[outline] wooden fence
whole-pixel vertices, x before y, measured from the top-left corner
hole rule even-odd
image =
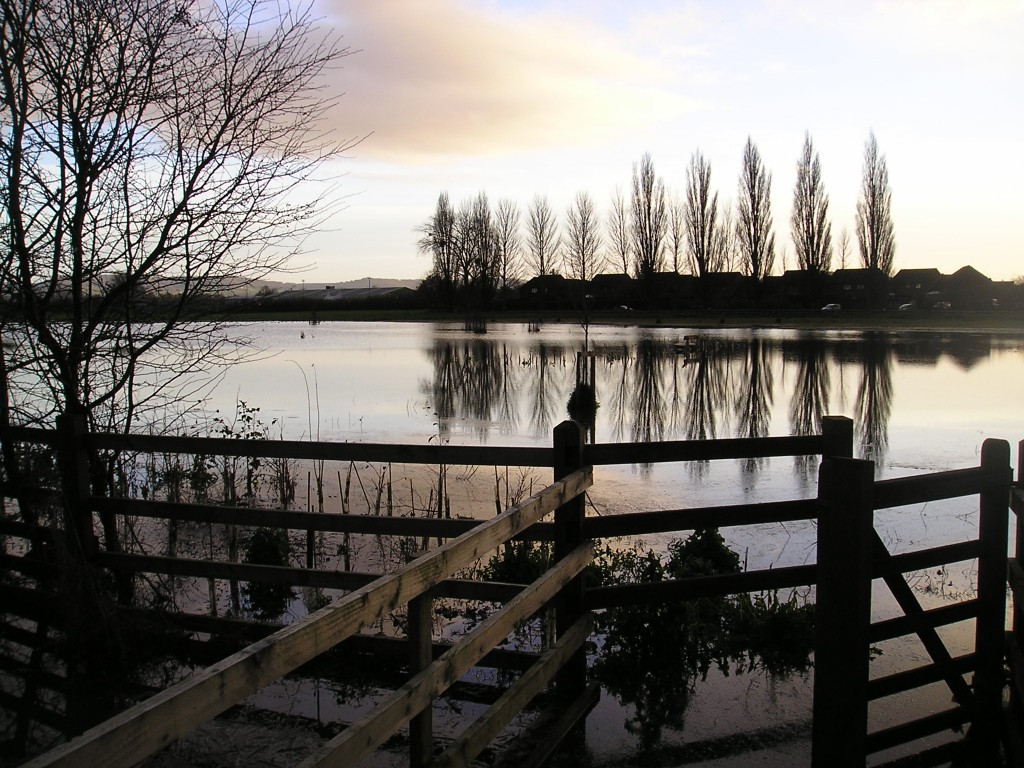
[[[413,676],[384,702],[301,765],[350,765],[409,722],[411,765],[465,765],[553,678],[564,714],[550,738],[537,748],[541,761],[593,706],[599,689],[588,681],[583,642],[591,632],[590,612],[620,606],[817,585],[812,759],[815,766],[863,766],[868,755],[967,723],[970,748],[994,760],[998,749],[1019,750],[1024,673],[1024,613],[1015,599],[1012,632],[1006,632],[1006,577],[1016,595],[1024,586],[1021,527],[1017,527],[1016,558],[1008,560],[1008,503],[1020,516],[1024,490],[1012,482],[1007,442],[986,440],[979,467],[876,482],[872,462],[853,459],[853,424],[846,418],[826,417],[821,435],[746,439],[583,445],[579,426],[567,421],[555,428],[552,448],[521,448],[352,444],[88,434],[80,421],[65,418],[57,431],[11,429],[2,439],[49,444],[61,454],[62,491],[87,558],[117,573],[153,573],[351,590],[347,595],[34,760],[29,765],[134,764],[400,606],[409,608],[408,652]],[[89,454],[98,451],[128,451],[322,460],[552,468],[554,484],[488,521],[351,515],[191,504],[92,495],[88,480]],[[95,515],[106,525],[117,515],[296,530],[432,537],[446,542],[385,576],[101,551],[93,534]],[[798,520],[818,521],[817,564],[659,582],[584,589],[581,571],[590,562],[593,539]],[[592,481],[593,465],[821,455],[818,498],[585,517],[583,494]],[[487,654],[520,622],[554,600],[557,640],[482,717],[440,755],[434,755],[430,702]],[[897,555],[889,554],[872,524],[874,510],[963,496],[979,496],[978,538]],[[514,538],[554,541],[554,566],[532,585],[503,584],[453,578],[461,568]],[[955,705],[940,713],[868,734],[868,702],[938,681],[948,684]],[[902,574],[966,560],[977,561],[977,597],[925,611]],[[431,634],[431,600],[442,597],[494,600],[505,605],[459,643],[439,649]],[[930,665],[870,680],[869,645],[916,633],[931,657]],[[975,652],[952,658],[936,629],[966,619],[975,621]],[[905,616],[871,624],[871,582],[884,578]],[[46,535],[20,522],[2,520],[0,533],[31,538]],[[1011,704],[1003,713],[1004,658],[1013,672]],[[32,575],[34,564],[4,555],[3,567]],[[215,627],[208,617],[180,616],[181,626]],[[7,486],[4,495],[28,495],[30,488]]]

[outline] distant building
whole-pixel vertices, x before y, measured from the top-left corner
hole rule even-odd
[[[970,266],[964,266],[948,278],[946,293],[952,308],[962,310],[990,310],[998,306],[995,288],[991,279]]]
[[[889,278],[885,273],[876,268],[839,269],[831,274],[829,292],[826,298],[831,302],[840,304],[844,309],[883,309],[889,302]]]

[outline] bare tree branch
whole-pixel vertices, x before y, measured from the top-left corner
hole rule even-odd
[[[234,291],[286,266],[338,197],[329,189],[318,195],[299,195],[299,186],[316,178],[325,161],[351,146],[319,132],[320,121],[335,99],[323,91],[323,77],[348,51],[316,27],[308,8],[291,8],[260,0],[206,3],[195,0],[0,0],[0,158],[5,178],[2,205],[4,238],[10,254],[4,285],[16,295],[35,354],[32,370],[39,379],[54,382],[48,401],[37,403],[34,419],[56,411],[84,412],[107,429],[127,429],[141,408],[187,373],[224,360],[231,348],[218,323],[207,321],[210,295]]]
[[[645,153],[638,164],[634,164],[633,175],[632,210],[633,216],[632,225],[634,264],[636,276],[642,280],[647,279],[664,270],[663,242],[667,225],[667,206],[664,182],[656,176],[651,156]]]
[[[714,269],[715,247],[718,207],[718,193],[712,194],[710,185],[711,171],[710,164],[698,149],[692,156],[687,172],[685,219],[687,238],[687,252],[693,274],[702,277]]]
[[[560,237],[556,217],[546,197],[538,194],[530,205],[527,221],[527,239],[526,262],[531,271],[538,276],[552,273],[560,245]]]

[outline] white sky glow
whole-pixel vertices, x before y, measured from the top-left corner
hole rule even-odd
[[[647,151],[670,191],[682,191],[689,157],[698,147],[712,163],[712,181],[723,201],[735,199],[743,143],[751,135],[773,177],[772,195],[776,242],[792,257],[789,218],[796,163],[806,129],[820,155],[836,240],[845,227],[854,245],[854,216],[865,139],[873,129],[888,163],[896,238],[896,269],[933,266],[948,274],[968,264],[997,280],[1024,275],[1023,154],[1024,108],[1020,82],[1024,67],[1024,4],[999,0],[948,1],[808,2],[785,0],[664,2],[455,0],[323,0],[315,7],[354,52],[335,74],[335,88],[344,94],[330,120],[339,136],[373,134],[329,170],[341,173],[348,207],[332,219],[329,231],[310,240],[306,280],[337,281],[362,277],[422,278],[431,264],[416,251],[417,227],[431,215],[440,191],[447,190],[455,204],[483,190],[493,202],[511,197],[524,210],[536,193],[547,194],[555,210],[563,213],[578,190],[589,190],[604,214],[615,187],[628,188],[633,164]]]

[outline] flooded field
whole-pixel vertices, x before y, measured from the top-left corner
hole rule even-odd
[[[273,438],[351,442],[476,445],[550,445],[553,426],[567,417],[567,402],[581,378],[592,384],[599,405],[586,439],[599,443],[809,434],[819,432],[823,415],[846,415],[854,420],[856,457],[872,459],[882,479],[977,465],[981,443],[990,436],[1016,441],[1024,436],[1024,413],[1013,406],[1024,366],[1024,338],[1013,335],[938,333],[883,333],[591,328],[586,348],[580,328],[493,325],[482,335],[444,324],[270,323],[241,326],[263,352],[228,370],[203,403],[194,403],[186,421],[194,434],[255,432]],[[773,673],[762,664],[705,662],[701,675],[670,653],[661,667],[636,673],[636,685],[608,683],[599,706],[589,717],[586,749],[593,766],[635,764],[792,765],[808,762],[813,671],[809,666]],[[295,508],[315,508],[316,486],[324,488],[324,510],[410,515],[437,508],[442,490],[452,516],[483,518],[549,482],[546,470],[445,467],[425,467],[360,464],[319,467],[297,464],[288,469],[296,483]],[[588,515],[812,498],[817,488],[817,460],[779,458],[598,467],[587,500]],[[279,728],[291,728],[297,743],[317,742],[319,729],[350,720],[378,697],[369,689],[356,705],[350,689],[328,678],[285,679],[252,698],[235,726],[242,731],[257,718],[285,718],[264,724],[280,747]],[[976,497],[877,512],[876,529],[894,554],[966,539],[977,532]],[[758,569],[814,563],[817,529],[812,521],[722,529],[723,542],[743,568]],[[386,570],[405,557],[399,546],[368,535],[345,540],[338,533],[317,540],[317,567],[336,570]],[[910,585],[926,608],[972,595],[975,564],[963,563],[941,571],[909,574]],[[198,580],[180,580],[171,599],[178,608],[226,615],[239,611],[240,597],[221,582],[212,596]],[[922,715],[948,705],[949,691],[938,685],[871,705],[872,728],[888,722],[909,708]],[[917,641],[900,640],[876,646],[871,676],[888,674],[922,662],[928,656]],[[434,706],[438,735],[456,734],[480,705],[440,701]],[[611,541],[609,547],[664,558],[687,534],[656,534],[639,541]],[[228,545],[202,526],[175,531],[175,547],[200,555]],[[319,596],[295,592],[271,618],[285,621],[305,614]],[[181,760],[213,750],[219,737],[205,732],[171,750]],[[967,621],[942,630],[952,653],[970,648],[974,625]],[[899,615],[886,586],[876,582],[872,606],[876,619]],[[154,524],[133,532],[160,551],[168,540],[167,528]],[[634,636],[635,650],[664,630],[654,623]],[[761,598],[810,603],[814,590]],[[385,749],[374,764],[402,763]],[[608,633],[598,637],[590,659],[595,664]],[[686,623],[669,616],[666,627]]]

